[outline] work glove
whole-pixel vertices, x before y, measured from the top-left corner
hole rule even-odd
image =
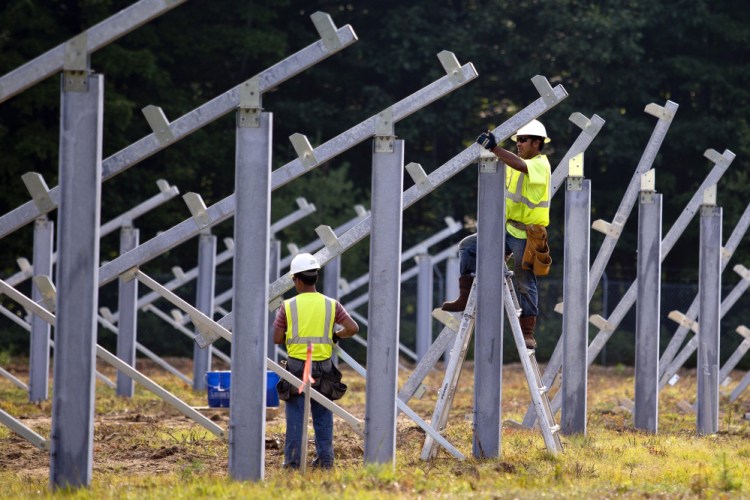
[[[496,140],[491,132],[487,131],[480,134],[476,141],[479,144],[487,150],[492,151],[497,145]]]
[[[334,332],[332,336],[332,340],[334,344],[337,344],[341,339],[342,338],[338,336],[337,333]]]

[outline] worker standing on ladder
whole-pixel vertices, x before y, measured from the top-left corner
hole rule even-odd
[[[550,142],[543,124],[536,119],[521,128],[510,138],[516,142],[517,155],[499,146],[491,132],[481,133],[476,142],[493,153],[510,168],[506,169],[506,219],[505,252],[506,258],[513,254],[514,281],[521,308],[520,323],[527,349],[534,349],[537,345],[534,335],[538,313],[538,292],[536,276],[547,275],[551,264],[546,228],[549,223],[549,210],[551,167],[546,155],[541,153],[544,144]],[[443,303],[442,309],[448,311],[464,311],[476,270],[477,234],[463,238],[459,245],[459,265],[461,275],[459,279],[459,296],[455,301]]]
[[[360,328],[339,302],[316,291],[316,284],[320,267],[316,257],[308,253],[299,253],[291,262],[290,269],[297,296],[284,301],[277,313],[274,323],[274,344],[287,344],[287,370],[301,379],[307,358],[308,344],[312,345],[311,365],[312,387],[331,400],[341,399],[347,387],[341,383],[341,374],[331,360],[333,344],[341,338],[353,337]],[[303,421],[305,397],[293,390],[288,382],[282,379],[277,386],[280,399],[285,401],[286,433],[284,452],[284,467],[296,469],[300,468],[302,442],[302,428],[308,424]],[[332,468],[334,464],[333,435],[333,413],[314,400],[310,402],[315,435],[316,457],[312,464],[313,467]],[[334,324],[340,325],[341,329],[334,331]]]

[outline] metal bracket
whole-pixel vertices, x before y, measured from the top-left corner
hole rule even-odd
[[[419,386],[415,391],[413,395],[413,398],[420,400],[422,399],[427,390],[426,386],[423,383],[419,385]]]
[[[596,314],[589,317],[589,322],[600,330],[609,333],[614,332],[616,328],[614,324],[611,323],[600,315]]]
[[[654,203],[655,195],[655,169],[650,169],[641,176],[640,203],[645,204],[650,204]]]
[[[542,98],[545,104],[549,105],[553,105],[557,102],[557,98],[555,96],[554,91],[545,76],[539,75],[535,75],[531,80],[536,89]]]
[[[290,135],[289,139],[293,146],[300,160],[304,167],[309,168],[314,167],[318,162],[314,154],[313,148],[305,135],[298,133]],[[301,205],[300,208],[304,208]]]
[[[21,177],[39,212],[44,213],[50,212],[56,208],[56,205],[49,195],[49,189],[41,174],[34,172],[27,172]]]
[[[405,166],[405,168],[417,187],[419,193],[428,192],[432,190],[433,186],[429,178],[422,167],[419,163],[411,162]]]
[[[321,240],[324,244],[327,249],[334,255],[340,255],[344,250],[335,233],[330,226],[324,225],[319,225],[315,230]]]
[[[207,227],[210,224],[211,220],[207,212],[207,207],[199,194],[192,192],[184,194],[183,198],[189,209],[192,215],[192,216],[199,228]]]
[[[56,289],[49,276],[43,275],[37,275],[32,278],[34,284],[42,297],[41,300],[42,305],[49,311],[53,313],[55,312],[56,304]]]
[[[209,346],[215,341],[221,338],[219,334],[209,329],[204,327],[198,322],[194,321],[191,316],[191,320],[195,326],[198,332],[193,338],[194,342],[202,349],[204,349]]]
[[[451,217],[449,216],[448,216],[444,218],[444,221],[449,229],[455,233],[463,229],[463,223],[457,221]]]
[[[618,238],[622,232],[623,227],[621,224],[613,223],[609,223],[601,219],[598,219],[592,223],[592,229],[596,230],[604,234],[611,237]]]
[[[65,43],[64,50],[63,75],[63,90],[70,92],[88,92],[89,61],[87,33],[83,32]]]
[[[167,181],[163,179],[157,179],[156,183],[161,193],[167,194],[167,193],[171,194],[172,189],[178,189],[174,186],[171,186],[168,181]],[[179,191],[176,192],[179,193]]]
[[[717,216],[721,214],[721,207],[715,206],[717,205],[713,205],[707,204],[709,205],[701,205],[700,209],[700,213],[702,217],[706,217]]]
[[[303,210],[312,208],[314,212],[314,209],[315,205],[314,204],[310,204],[304,197],[299,197],[294,200],[295,201],[299,209]]]
[[[186,281],[186,274],[183,269],[179,266],[173,266],[171,270],[175,279],[182,282]]]
[[[175,322],[180,324],[184,324],[184,317],[179,309],[174,308],[170,310],[170,315]],[[150,304],[146,307],[154,308],[154,306]]]
[[[395,135],[394,128],[393,112],[392,108],[388,108],[377,115],[375,129],[375,153],[392,153],[394,150]]]
[[[644,111],[649,114],[659,119],[664,121],[671,122],[674,117],[675,113],[671,111],[665,107],[658,105],[654,103],[650,103],[645,106]]]
[[[566,182],[566,191],[581,191],[583,183],[583,177],[567,177]]]
[[[721,258],[727,261],[732,258],[733,253],[722,246],[720,250],[721,256]]]
[[[28,277],[33,275],[33,267],[30,263],[27,258],[22,257],[16,259],[17,264],[23,274]]]
[[[260,126],[260,114],[262,110],[261,101],[260,78],[257,74],[240,85],[240,102],[237,117],[237,127],[244,128],[256,128]]]
[[[743,325],[741,325],[736,328],[736,332],[741,335],[744,339],[743,342],[746,341],[750,341],[750,329]]]
[[[300,249],[296,244],[292,243],[287,243],[287,248],[291,256],[296,256],[299,252],[300,254]]]
[[[170,127],[170,124],[163,111],[160,107],[152,105],[148,105],[141,110],[160,145],[166,145],[170,143],[174,140],[174,135]]]
[[[702,207],[709,206],[715,206],[717,199],[717,188],[716,184],[708,187],[704,190],[703,195],[703,200]]]
[[[105,319],[105,320],[114,325],[116,322],[113,315],[111,311],[108,307],[103,307],[99,308],[99,315]]]
[[[568,169],[568,175],[566,183],[567,191],[581,191],[583,183],[583,153],[580,153],[569,160]]]
[[[674,310],[668,314],[668,318],[677,323],[681,326],[687,328],[697,334],[699,331],[699,323],[690,319],[682,313],[678,311]]]
[[[120,274],[120,279],[124,281],[123,282],[127,283],[135,279],[139,271],[138,265],[134,267],[129,269]]]
[[[351,291],[351,287],[349,283],[345,278],[341,277],[338,282],[339,292],[340,290],[340,295],[346,295],[350,293]]]
[[[733,269],[742,279],[746,281],[750,281],[750,272],[747,268],[740,264],[738,264],[733,267]]]
[[[495,154],[488,151],[482,148],[480,152],[479,159],[479,173],[498,173],[498,158]]]
[[[447,75],[448,75],[451,82],[455,84],[460,84],[466,81],[462,71],[461,66],[454,53],[446,50],[444,50],[437,55],[440,62]]]
[[[269,302],[269,311],[274,311],[278,309],[281,305],[283,302],[283,296],[278,296],[274,298]]]
[[[574,112],[569,116],[569,120],[583,130],[586,130],[588,126],[593,122],[580,112]]]
[[[342,44],[337,35],[337,29],[331,17],[326,13],[320,11],[316,11],[310,17],[317,31],[321,38],[322,43],[329,52],[334,52],[341,48]]]
[[[724,164],[727,166],[735,159],[736,155],[729,150],[725,150],[723,154],[718,153],[715,149],[708,149],[704,152],[704,156],[715,164]]]
[[[354,206],[354,208],[355,212],[359,218],[363,219],[369,216],[369,212],[363,205],[359,204],[358,204]]]
[[[695,414],[695,409],[691,404],[684,400],[681,400],[675,405],[686,414]]]
[[[451,330],[455,332],[459,330],[461,321],[460,314],[453,313],[437,308],[432,311],[432,316]]]

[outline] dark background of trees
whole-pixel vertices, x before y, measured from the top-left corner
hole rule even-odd
[[[725,241],[749,200],[747,159],[750,148],[748,120],[750,69],[750,13],[732,0],[681,0],[435,1],[418,0],[310,1],[192,0],[91,55],[92,69],[105,75],[104,158],[151,133],[139,109],[151,103],[160,106],[171,121],[319,39],[308,16],[319,9],[330,14],[337,26],[352,25],[360,41],[269,92],[263,98],[264,109],[274,113],[274,169],[296,157],[287,137],[296,131],[306,134],[314,147],[438,79],[444,73],[436,56],[442,49],[454,52],[461,63],[473,62],[480,77],[396,125],[396,134],[406,141],[406,162],[419,162],[429,173],[471,144],[480,131],[496,126],[538,97],[529,79],[538,73],[565,87],[571,96],[541,118],[553,140],[547,154],[555,166],[580,131],[567,119],[573,111],[604,117],[606,124],[586,154],[585,172],[593,186],[592,219],[611,220],[657,120],[642,111],[647,103],[671,100],[681,105],[655,162],[657,190],[664,194],[664,235],[712,167],[702,154],[708,148],[733,151],[738,157],[718,185],[719,203],[723,206]],[[107,221],[156,193],[155,179],[165,178],[183,192],[198,191],[209,206],[232,193],[234,178],[234,117],[232,113],[103,184],[101,222]],[[59,117],[59,77],[52,77],[0,105],[0,148],[2,152],[0,213],[6,213],[29,200],[20,175],[31,170],[43,174],[49,186],[57,185]],[[7,0],[0,9],[0,74],[5,74],[131,4],[130,0]],[[273,193],[273,220],[295,210],[294,198],[304,196],[318,207],[317,212],[278,235],[282,241],[303,244],[316,238],[314,228],[321,223],[335,227],[354,216],[353,204],[370,205],[371,147],[367,141]],[[408,248],[444,227],[443,217],[473,217],[476,212],[476,168],[469,168],[404,213],[403,248]],[[663,282],[695,284],[698,270],[698,223],[693,221],[663,265]],[[610,280],[633,280],[636,259],[636,207],[606,271]],[[143,242],[190,215],[179,197],[136,221]],[[0,243],[0,271],[4,277],[16,272],[15,258],[31,254],[31,229],[23,228]],[[195,266],[197,245],[188,242],[143,267],[166,282],[171,265]],[[550,234],[554,261],[552,283],[561,276],[563,193],[555,200]],[[351,279],[367,271],[367,241],[344,254],[343,275]],[[118,254],[118,236],[103,239],[101,260],[110,260]],[[736,345],[732,331],[745,317],[725,317],[726,345]],[[116,307],[115,285],[104,287],[100,303]],[[27,335],[8,325],[3,343],[12,344]],[[742,244],[730,264],[749,262],[748,245]],[[233,235],[231,222],[214,228],[220,238]],[[722,280],[729,289],[739,278],[728,269]],[[603,237],[592,233],[592,262]],[[231,267],[224,266],[219,273],[231,277]],[[550,326],[543,334],[557,338]],[[595,299],[591,313],[601,312]],[[548,297],[551,306],[561,297]],[[632,345],[632,331],[624,341]]]

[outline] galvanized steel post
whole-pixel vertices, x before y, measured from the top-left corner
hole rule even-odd
[[[68,71],[63,74],[63,89],[61,97],[60,160],[60,203],[58,215],[58,235],[57,292],[53,405],[52,410],[50,482],[54,488],[89,486],[92,477],[93,452],[96,316],[97,311],[103,106],[103,75],[86,75],[76,78],[85,85],[82,89],[71,90],[67,89]]]
[[[404,162],[404,141],[394,139],[393,128],[383,125],[391,119],[387,110],[380,115],[378,136],[374,139],[373,148],[370,259],[370,276],[369,291],[367,368],[369,382],[366,388],[364,463],[390,464],[395,467],[396,436],[396,408],[398,364],[398,350],[400,326],[400,260],[402,241],[402,221]]]
[[[416,345],[415,351],[417,355],[417,361],[421,360],[431,345],[432,343],[432,324],[433,294],[433,264],[432,257],[426,252],[415,257],[418,269],[417,284],[416,325]]]
[[[565,204],[563,310],[562,341],[563,345],[562,384],[561,392],[563,401],[560,425],[564,434],[586,434],[588,363],[588,314],[590,243],[591,181],[583,178],[583,155],[579,154],[570,160],[568,177],[566,181]]]
[[[215,287],[217,237],[211,233],[210,228],[200,233],[198,255],[198,274],[196,284],[196,308],[213,319]],[[206,373],[212,369],[212,363],[213,345],[202,349],[194,343],[193,348],[193,391],[207,391]]]
[[[654,433],[658,431],[658,389],[659,355],[661,263],[662,215],[662,195],[654,193],[654,169],[642,176],[642,182],[638,218],[637,300],[636,305],[635,374],[635,398],[633,415],[635,428]]]
[[[136,355],[137,317],[138,280],[134,279],[126,279],[120,277],[118,285],[118,304],[119,318],[117,334],[117,357],[135,369]],[[129,225],[122,227],[120,235],[120,255],[137,247],[139,243],[139,230]],[[116,392],[121,397],[132,397],[134,393],[134,381],[122,371],[117,371]]]
[[[268,296],[271,176],[272,113],[259,113],[259,108],[238,110],[235,191],[237,195],[234,238],[235,250],[233,281],[234,290],[233,311],[233,337],[231,350],[232,372],[229,442],[229,471],[232,479],[258,481],[264,479],[266,384],[266,362],[268,335]],[[253,126],[252,114],[257,114],[258,124]]]
[[[479,161],[478,190],[478,218],[482,228],[477,234],[477,257],[476,276],[478,293],[474,343],[474,405],[472,453],[476,458],[494,458],[500,456],[501,442],[501,404],[504,308],[503,304],[504,270],[502,264],[504,256],[505,236],[505,167],[494,154],[483,151]]]
[[[698,355],[697,412],[697,433],[704,435],[718,433],[719,387],[719,357],[721,276],[722,208],[716,205],[716,185],[705,190],[704,202],[701,207],[700,216],[699,306],[700,329],[698,335]]]
[[[32,313],[29,364],[29,402],[38,402],[47,400],[49,396],[49,369],[51,340],[49,323]],[[43,216],[36,220],[34,228],[33,259],[33,276],[47,276],[52,278],[53,245],[54,237],[54,223]],[[43,297],[36,284],[32,284],[32,300],[39,302]]]

